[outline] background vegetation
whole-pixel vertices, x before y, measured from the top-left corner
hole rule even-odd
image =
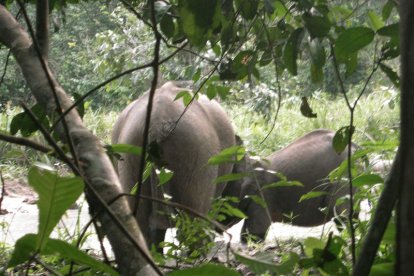
[[[399,138],[399,123],[398,62],[395,48],[397,34],[379,30],[393,25],[399,18],[395,1],[334,1],[330,4],[323,1],[229,1],[237,7],[238,14],[221,7],[237,24],[231,25],[230,19],[222,20],[221,32],[217,39],[214,28],[220,28],[210,21],[211,26],[191,31],[186,22],[182,24],[174,17],[175,7],[182,1],[155,2],[160,29],[166,41],[160,51],[160,56],[165,57],[173,53],[186,38],[191,42],[170,59],[160,65],[159,70],[163,80],[192,80],[196,89],[201,86],[201,92],[210,97],[214,96],[225,106],[238,134],[242,137],[248,150],[263,157],[284,147],[305,133],[318,128],[337,130],[350,125],[350,114],[345,97],[352,100],[360,99],[353,115],[355,130],[353,141],[369,152],[370,161],[365,173],[369,174],[373,160],[389,160],[394,158]],[[50,46],[49,63],[60,83],[74,100],[109,78],[124,71],[150,62],[155,43],[152,30],[149,26],[149,2],[139,1],[132,3],[143,17],[136,16],[129,5],[112,2],[90,2],[64,3],[51,13]],[[351,233],[345,231],[339,235],[321,240],[307,239],[303,244],[304,252],[289,246],[281,248],[269,255],[250,258],[234,253],[237,263],[227,262],[226,266],[235,267],[242,262],[254,273],[308,273],[349,274],[352,270],[349,243]],[[127,104],[150,88],[153,69],[149,66],[108,83],[85,100],[83,105],[85,109],[84,122],[93,133],[109,145],[111,128],[119,111]],[[0,67],[5,68],[0,84],[0,131],[9,132],[15,116],[22,112],[18,102],[34,103],[17,64],[3,46],[0,50]],[[28,169],[36,160],[55,166],[55,159],[25,148],[0,141],[0,170],[6,180],[25,177]],[[358,46],[356,50],[337,57],[339,65],[332,62],[331,44],[347,30],[362,27],[376,33],[374,39]],[[380,247],[373,272],[389,273],[395,260],[395,222],[394,218]],[[367,181],[356,196],[357,202],[368,197],[374,209],[382,186]],[[357,250],[361,249],[361,242],[367,231],[369,221],[358,221],[356,230]],[[182,265],[187,262],[199,264],[204,260],[203,254],[183,257],[173,254],[167,256],[178,259]],[[309,118],[301,111],[304,96],[317,118]],[[190,20],[185,12],[203,13],[184,1],[188,10],[179,10],[183,20]],[[33,140],[44,143],[44,139],[39,133],[28,133]],[[328,19],[331,30],[317,32],[321,25],[326,24]],[[34,6],[27,5],[28,12],[34,17]],[[10,3],[9,10],[17,12],[17,5]],[[370,76],[375,66],[383,71]],[[212,78],[207,78],[214,68],[219,70]],[[219,272],[222,267],[207,267]],[[339,81],[335,66],[343,79]],[[187,237],[198,235],[189,231]],[[96,269],[106,269],[90,263]],[[332,254],[328,258],[323,252]],[[63,269],[55,263],[56,269]]]

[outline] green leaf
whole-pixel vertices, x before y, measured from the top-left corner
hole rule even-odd
[[[270,273],[277,275],[283,275],[290,274],[293,270],[296,264],[299,260],[299,256],[294,253],[290,253],[287,259],[286,259],[280,264],[276,264],[267,260],[257,258],[253,258],[237,252],[234,252],[236,259],[240,262],[248,266],[252,272],[257,275],[261,275],[265,274]]]
[[[355,131],[355,127],[353,125],[351,130],[349,126],[347,126],[340,128],[335,134],[335,135],[333,138],[333,147],[335,151],[339,154],[344,151],[348,144],[350,137],[354,132]]]
[[[69,244],[63,241],[55,239],[50,239],[47,243],[45,249],[41,253],[45,255],[54,255],[58,254],[62,257],[70,260],[76,263],[88,266],[88,267],[96,269],[109,274],[110,275],[119,275],[113,268],[104,263],[100,261],[96,260],[89,255],[74,246]]]
[[[399,35],[399,23],[393,23],[395,24],[388,25],[381,28],[377,31],[378,34],[382,36],[390,37],[393,42],[394,45],[399,45],[399,40],[400,42]]]
[[[157,174],[159,180],[159,184],[157,185],[163,185],[167,182],[172,178],[174,173],[171,171],[165,168],[161,168],[160,170],[156,170],[156,174]]]
[[[356,52],[354,53],[349,55],[345,61],[342,61],[345,63],[346,67],[346,77],[348,77],[353,73],[354,73],[357,68],[358,62],[358,53]]]
[[[379,175],[375,174],[362,174],[354,178],[352,182],[353,186],[357,187],[361,187],[365,185],[370,185],[370,186],[378,183],[382,183],[385,181]]]
[[[174,101],[179,99],[182,98],[184,105],[184,106],[188,106],[188,105],[191,101],[193,96],[189,91],[185,90],[180,92],[176,95],[176,96],[174,100]]]
[[[393,0],[388,0],[386,4],[383,6],[382,13],[382,18],[385,22],[388,19],[391,13],[393,8],[394,8],[395,4]]]
[[[230,173],[232,174],[227,174],[217,177],[214,182],[216,184],[224,182],[234,181],[242,179],[247,176],[249,176],[249,173]]]
[[[100,261],[96,260],[89,255],[72,245],[60,240],[52,239],[48,239],[46,245],[45,243],[44,249],[40,251],[40,255],[55,255],[59,254],[63,258],[68,259],[76,263],[88,266],[88,267],[102,271],[107,273],[110,275],[118,275],[118,273],[111,267],[104,263]],[[31,257],[36,251],[36,241],[40,238],[35,234],[27,234],[18,240],[15,245],[15,249],[13,253],[10,261],[7,268],[14,267],[27,261],[31,258]]]
[[[260,196],[256,195],[250,195],[246,196],[246,198],[250,198],[253,202],[257,204],[263,208],[267,208],[267,204],[265,200]]]
[[[211,101],[217,94],[217,90],[215,85],[211,84],[209,84],[208,88],[207,86],[207,90],[206,94],[207,96]]]
[[[201,70],[199,67],[196,72],[194,74],[192,78],[192,81],[195,82],[196,82],[200,79],[201,75]]]
[[[303,28],[299,28],[294,31],[291,34],[285,45],[283,53],[283,60],[288,71],[293,75],[297,75],[297,61],[298,49],[302,39],[303,35]]]
[[[325,195],[329,194],[328,193],[323,191],[312,191],[307,193],[303,195],[302,195],[298,202],[300,203],[301,202],[305,200],[306,200],[318,197]]]
[[[309,32],[312,38],[319,38],[326,37],[331,27],[331,23],[328,18],[327,18],[323,16],[310,15],[309,13],[304,13],[303,18],[305,22],[305,26],[306,28]]]
[[[204,46],[215,28],[219,27],[221,20],[221,13],[220,6],[221,2],[217,0],[200,0],[196,1],[190,0],[178,0],[179,19],[183,30],[192,44],[201,48]]]
[[[304,187],[304,185],[299,181],[294,181],[280,180],[280,181],[267,184],[262,187],[262,190],[273,188],[282,187],[290,187],[295,186],[300,187]]]
[[[34,189],[38,193],[39,197],[37,204],[39,211],[39,239],[37,243],[37,248],[42,249],[47,241],[50,234],[63,215],[70,206],[74,204],[83,191],[84,186],[81,177],[59,177],[56,172],[49,171],[38,167],[33,167],[29,170],[28,179],[29,183]]]
[[[160,28],[163,34],[169,39],[173,37],[175,32],[175,27],[174,22],[172,17],[166,14],[166,15],[163,16],[160,23]]]
[[[326,59],[326,55],[325,50],[321,43],[319,39],[316,38],[316,39],[311,40],[309,43],[309,48],[311,56],[312,64],[313,64],[318,68],[322,68],[325,64]]]
[[[324,75],[323,74],[323,69],[320,67],[315,66],[312,62],[310,69],[311,71],[311,79],[313,83],[321,83],[323,80]],[[313,117],[315,117],[314,115]]]
[[[371,271],[369,275],[372,276],[385,276],[394,275],[395,267],[395,263],[391,262],[386,262],[388,263],[383,263],[375,264],[371,267]]]
[[[368,14],[369,22],[374,31],[376,31],[384,26],[384,23],[380,17],[373,11],[368,11]]]
[[[227,276],[236,276],[240,275],[238,272],[232,269],[226,267],[222,265],[214,264],[207,264],[200,266],[187,269],[173,271],[166,274],[172,276],[195,276],[193,275],[202,276],[210,276],[214,275]]]
[[[38,239],[37,235],[35,234],[26,234],[26,235],[20,238],[15,244],[14,249],[7,267],[9,268],[14,267],[25,262],[29,260],[32,255],[36,252],[36,243]]]
[[[374,32],[370,28],[362,27],[353,27],[355,28],[350,28],[342,32],[336,40],[334,49],[338,59],[343,60],[349,55],[354,53],[358,51],[371,43],[374,37]]]
[[[222,86],[216,86],[217,91],[220,96],[221,99],[225,100],[230,91],[230,87]]]
[[[323,249],[325,246],[325,242],[320,239],[312,237],[308,237],[310,238],[306,238],[304,242],[304,248],[305,254],[309,257],[313,257],[314,248],[315,249]]]
[[[243,0],[237,0],[235,1],[236,7],[236,9],[240,11],[241,16],[247,20],[250,20],[254,18],[257,12],[259,1],[257,0],[247,0],[249,1]]]
[[[245,150],[244,147],[240,146],[232,146],[232,147],[224,149],[219,153],[218,154],[213,156],[208,160],[208,164],[211,165],[218,165],[224,163],[233,163],[239,161],[243,158],[245,154]]]
[[[142,148],[140,147],[128,144],[113,144],[110,146],[112,151],[118,153],[127,153],[137,155],[141,155],[142,153]]]
[[[234,207],[227,203],[226,202],[223,206],[224,210],[223,209],[223,213],[229,214],[228,215],[240,218],[240,219],[247,218],[247,217],[242,211],[237,208]]]
[[[381,63],[380,66],[381,69],[387,76],[398,89],[400,86],[400,79],[397,73],[392,69],[388,66],[383,63]]]
[[[10,134],[15,135],[19,130],[23,137],[28,137],[39,129],[37,125],[33,121],[30,116],[23,112],[14,116],[10,124]],[[49,123],[44,110],[38,103],[31,108],[31,110],[34,114],[42,125],[49,129]]]

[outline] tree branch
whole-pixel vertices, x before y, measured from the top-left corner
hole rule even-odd
[[[36,3],[36,39],[39,45],[40,50],[43,58],[47,61],[48,60],[49,40],[49,1],[47,0],[37,0]]]
[[[20,145],[25,146],[44,153],[48,154],[54,151],[53,150],[53,149],[44,145],[38,143],[30,139],[5,134],[1,132],[0,133],[0,140],[2,140],[11,143]]]

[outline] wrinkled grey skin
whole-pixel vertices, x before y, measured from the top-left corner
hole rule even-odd
[[[267,172],[254,172],[253,176],[243,182],[241,189],[241,197],[240,208],[248,216],[242,231],[242,235],[247,232],[263,239],[272,221],[276,222],[289,221],[283,214],[293,214],[292,224],[299,226],[314,226],[322,224],[328,221],[336,214],[340,214],[347,209],[347,203],[335,207],[335,200],[349,193],[348,187],[337,183],[331,184],[327,179],[328,174],[342,163],[346,159],[347,149],[339,155],[334,151],[332,144],[334,132],[327,130],[317,130],[307,134],[281,150],[274,153],[266,158],[267,162],[262,161],[253,166],[283,173],[290,180],[299,180],[305,187],[277,187],[263,190],[263,195],[268,206],[269,212],[245,196],[254,194],[259,196],[258,185],[262,186],[279,181],[279,177]],[[300,196],[313,190],[318,191],[327,191],[327,195],[299,202]],[[318,208],[328,207],[328,213],[324,214]]]
[[[156,177],[151,177],[150,183],[144,183],[142,190],[142,195],[163,198],[163,192],[172,196],[171,201],[179,203],[204,214],[210,209],[213,198],[222,194],[225,184],[213,184],[213,180],[217,177],[231,172],[233,164],[225,164],[214,166],[207,165],[208,159],[222,150],[235,145],[235,135],[231,124],[226,114],[217,102],[208,100],[205,96],[201,96],[191,104],[177,125],[176,122],[183,112],[184,107],[182,99],[174,100],[177,94],[184,90],[171,82],[168,82],[156,90],[154,100],[149,135],[149,143],[156,141],[159,146],[163,165],[174,172],[172,179],[161,187],[157,186]],[[126,107],[120,115],[114,127],[112,139],[113,144],[131,144],[137,146],[142,146],[144,127],[149,93],[146,93]],[[149,243],[156,243],[163,240],[166,229],[171,226],[165,216],[161,216],[156,210],[167,211],[167,207],[145,200],[140,200],[138,215],[138,221],[145,237]],[[123,154],[117,165],[119,176],[125,192],[129,192],[138,180],[140,157],[129,154]]]

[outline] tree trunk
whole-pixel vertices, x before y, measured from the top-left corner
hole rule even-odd
[[[100,142],[84,125],[76,111],[72,110],[65,118],[68,126],[69,133],[72,138],[80,166],[80,171],[85,181],[89,183],[88,202],[94,210],[101,210],[102,206],[98,198],[93,195],[95,191],[107,203],[121,192],[121,186],[116,173]],[[0,43],[11,49],[13,55],[20,66],[27,83],[38,102],[48,111],[56,110],[53,93],[31,39],[28,34],[13,17],[4,6],[0,4]],[[108,237],[114,251],[119,270],[122,275],[154,275],[158,274],[134,244],[121,230],[119,226],[105,210],[99,218],[103,228]],[[143,250],[145,254],[149,255],[143,236],[125,198],[123,197],[111,205],[112,212],[118,217],[123,224],[124,230],[128,231],[134,240]],[[63,111],[67,109],[72,103],[62,88],[48,69]]]
[[[414,272],[414,177],[413,169],[414,165],[414,27],[414,2],[411,0],[400,0],[400,39],[401,61],[401,129],[400,136],[401,164],[400,173],[400,199],[398,203],[397,222],[397,252],[396,275],[412,275]]]

